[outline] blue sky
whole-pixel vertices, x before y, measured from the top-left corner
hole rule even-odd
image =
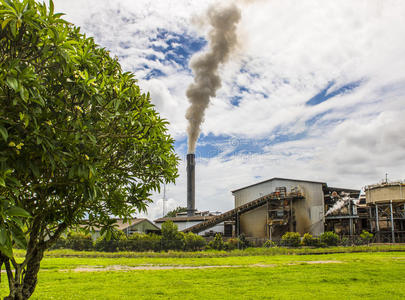
[[[224,211],[233,207],[233,199],[230,191],[263,179],[279,176],[324,181],[331,185],[358,188],[377,182],[388,174],[391,179],[404,179],[405,163],[405,103],[405,39],[405,2],[393,0],[354,1],[350,0],[301,1],[285,0],[238,2],[243,17],[238,25],[239,47],[228,62],[219,68],[222,84],[207,110],[197,146],[197,208],[203,210]],[[55,0],[56,9],[67,14],[65,18],[77,25],[88,35],[93,36],[98,44],[109,49],[113,55],[117,55],[124,69],[135,74],[143,91],[150,93],[157,110],[170,122],[169,129],[176,141],[175,148],[181,159],[187,154],[186,120],[184,115],[189,103],[184,93],[194,77],[188,65],[191,58],[207,49],[206,9],[211,5],[219,5],[214,1],[89,0],[84,2]],[[185,168],[183,159],[179,167],[180,176],[176,185],[168,186],[169,208],[185,205]],[[152,219],[162,214],[162,195],[156,194],[147,216]]]

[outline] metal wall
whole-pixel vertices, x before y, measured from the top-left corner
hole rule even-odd
[[[366,187],[366,203],[387,202],[391,201],[396,202],[405,202],[405,183],[387,183],[389,184],[384,184]]]
[[[267,194],[274,192],[276,187],[283,186],[287,188],[287,192],[290,192],[292,188],[299,187],[304,195],[306,200],[302,203],[297,203],[294,207],[295,211],[298,216],[297,223],[297,229],[301,234],[308,232],[314,235],[318,235],[322,234],[324,230],[323,219],[324,212],[323,203],[323,196],[322,183],[299,181],[284,179],[276,179],[261,183],[233,192],[235,204],[235,208]],[[240,232],[248,236],[266,238],[266,207],[264,206],[240,216]]]

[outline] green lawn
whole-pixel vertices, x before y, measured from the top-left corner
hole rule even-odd
[[[311,255],[272,255],[209,257],[76,257],[54,257],[57,255],[49,255],[44,258],[39,278],[39,283],[32,299],[209,299],[377,299],[405,299],[405,252],[378,252],[376,253],[354,253]],[[86,266],[108,267],[117,265],[134,267],[145,266],[171,266],[176,267],[219,266],[215,268],[187,269],[168,269],[85,272],[75,272],[74,268]],[[7,293],[5,273],[0,286],[0,295],[4,297]],[[324,260],[328,263],[319,263]]]

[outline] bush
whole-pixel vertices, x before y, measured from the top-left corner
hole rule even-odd
[[[147,234],[135,233],[129,236],[128,235],[128,239],[125,244],[125,251],[134,251],[138,252],[151,251],[157,251],[157,252],[161,250],[161,236],[154,234]]]
[[[318,247],[320,243],[318,238],[314,238],[311,234],[307,233],[305,233],[302,239],[302,245],[307,246]]]
[[[368,244],[372,241],[373,237],[373,234],[368,232],[368,231],[363,230],[361,234],[360,233],[360,238],[363,244]]]
[[[264,248],[272,248],[277,247],[277,243],[273,241],[269,240],[267,240],[263,245]]]
[[[64,241],[64,248],[73,249],[71,250],[85,251],[92,250],[93,246],[93,242],[90,234],[86,234],[82,232],[70,231],[65,239],[60,241],[58,246],[62,246]]]
[[[184,247],[184,241],[183,236],[182,234],[178,232],[178,228],[176,224],[175,224],[171,221],[167,221],[162,224],[161,233],[162,231],[162,236],[161,240],[162,250],[182,250]]]
[[[299,233],[297,232],[287,232],[282,236],[281,243],[283,246],[290,247],[299,247],[299,246],[301,242],[301,237]]]
[[[214,240],[210,241],[208,245],[211,249],[218,250],[224,250],[225,248],[225,244],[222,238],[222,235],[218,233],[215,236]]]
[[[225,244],[225,250],[231,251],[232,250],[237,249],[239,244],[240,244],[240,240],[237,238],[229,238]]]
[[[203,237],[198,235],[191,232],[187,233],[181,233],[183,237],[184,241],[184,250],[187,251],[196,251],[201,250],[206,246],[206,242],[204,238]]]
[[[239,245],[240,249],[245,249],[251,246],[252,246],[250,242],[246,239],[246,236],[242,233],[243,234],[239,235]]]
[[[327,246],[337,246],[339,242],[339,237],[336,233],[332,232],[323,232],[320,237],[320,241],[321,243],[326,245]]]

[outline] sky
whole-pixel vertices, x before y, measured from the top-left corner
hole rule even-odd
[[[405,180],[405,1],[399,0],[249,0],[235,2],[241,10],[242,17],[237,29],[238,47],[227,63],[220,66],[221,86],[206,112],[196,150],[196,209],[225,212],[234,207],[231,191],[273,177],[282,177],[326,182],[330,186],[360,189],[366,185],[380,182],[387,174],[390,180]],[[175,149],[181,159],[177,183],[166,187],[167,210],[186,205],[186,180],[185,157],[187,153],[187,141],[185,112],[189,105],[185,92],[189,84],[193,82],[193,74],[189,66],[190,58],[208,48],[206,13],[208,7],[225,1],[163,0],[159,1],[147,0],[54,0],[56,11],[66,13],[64,18],[78,26],[88,36],[93,36],[96,42],[118,57],[123,69],[134,73],[143,92],[150,92],[152,102],[160,114],[170,122],[169,131],[175,140]],[[139,214],[153,220],[163,215],[162,194],[155,193],[147,213]]]

